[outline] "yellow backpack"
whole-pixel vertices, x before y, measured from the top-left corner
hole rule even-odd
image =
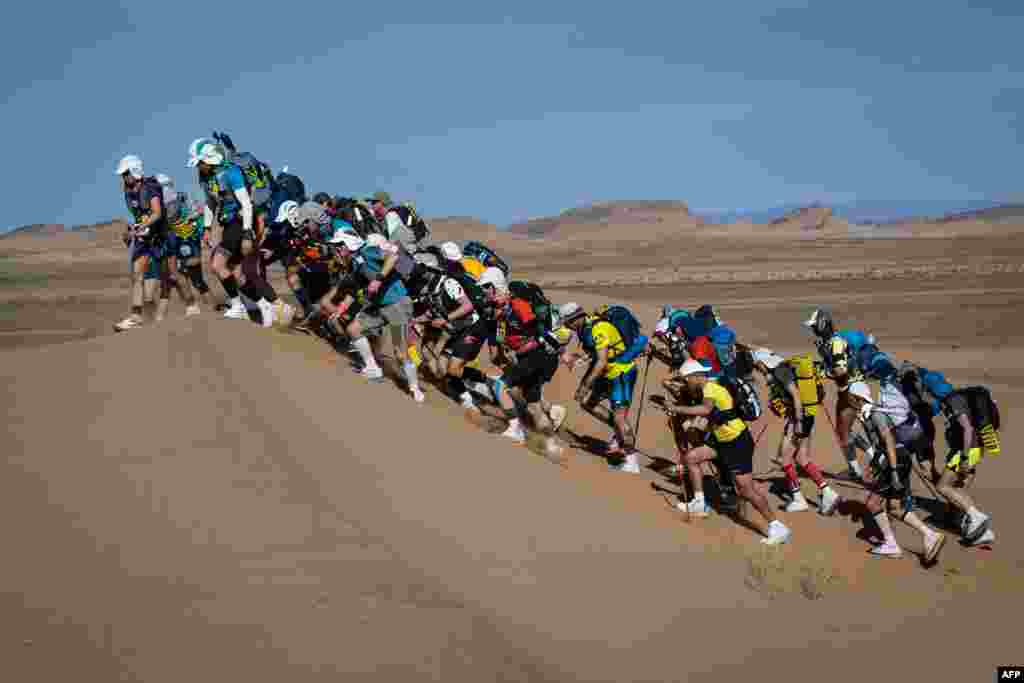
[[[808,352],[787,358],[785,361],[794,371],[803,409],[805,415],[813,416],[817,414],[818,407],[824,401],[825,393],[823,378],[815,365],[813,355]],[[769,381],[770,395],[769,403],[773,413],[781,418],[789,415],[791,402],[788,391],[776,381]]]

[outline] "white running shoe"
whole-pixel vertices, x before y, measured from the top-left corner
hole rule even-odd
[[[791,501],[783,508],[787,512],[799,512],[808,510],[809,506],[802,492],[797,491],[793,495]]]
[[[622,464],[615,468],[619,472],[635,474],[640,474],[641,470],[638,457],[635,453],[630,453],[625,458]]]
[[[971,543],[984,534],[990,525],[990,518],[983,513],[973,516],[964,514],[964,522],[962,526],[962,534],[965,541]]]
[[[767,537],[763,538],[760,542],[765,545],[778,545],[788,543],[792,534],[791,530],[784,524],[777,520],[769,524]]]
[[[200,315],[201,310],[198,304],[192,304],[187,307],[185,313],[185,317],[190,317]]]
[[[160,299],[157,304],[156,310],[154,318],[155,322],[162,322],[166,317],[169,306],[169,299]]]
[[[834,513],[841,499],[841,498],[830,486],[826,486],[821,489],[821,493],[819,502],[820,508],[820,513],[825,516],[829,516]]]
[[[117,331],[124,331],[143,326],[143,321],[140,315],[132,314],[114,325],[114,329]]]
[[[871,549],[871,554],[879,557],[892,558],[896,559],[902,557],[902,550],[896,543],[884,542],[884,543]]]
[[[567,416],[567,409],[561,405],[556,404],[551,406],[549,413],[549,417],[551,420],[555,432],[559,431]]]
[[[380,367],[374,368],[367,368],[365,367],[359,371],[359,374],[370,382],[375,383],[383,382],[384,378],[383,372]]]
[[[526,439],[526,435],[521,426],[513,427],[515,426],[509,426],[501,435],[519,444],[525,443]]]
[[[413,398],[416,403],[425,403],[425,395],[419,387],[414,387],[410,390]]]
[[[989,527],[975,542],[968,544],[971,546],[990,545],[994,543],[996,537],[993,531]]]
[[[223,317],[227,319],[248,320],[249,318],[247,311],[244,305],[239,302],[239,303],[229,306],[224,312]]]
[[[686,512],[690,515],[695,517],[702,518],[708,517],[710,513],[710,508],[705,501],[692,500],[688,502],[679,501],[675,506],[681,511]]]
[[[262,327],[267,328],[272,327],[275,321],[275,317],[274,304],[273,304],[265,299],[260,299],[257,304],[261,314],[261,321]]]

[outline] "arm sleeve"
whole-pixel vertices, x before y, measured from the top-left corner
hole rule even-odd
[[[210,205],[204,205],[203,216],[203,220],[206,228],[212,227],[214,217],[213,212],[209,206]]]
[[[244,186],[234,190],[234,194],[240,206],[243,223],[243,230],[250,231],[253,229],[253,205],[248,191]]]

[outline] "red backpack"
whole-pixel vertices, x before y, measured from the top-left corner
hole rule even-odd
[[[711,340],[708,336],[701,336],[694,339],[688,344],[687,349],[691,357],[706,366],[711,368],[714,373],[721,373],[721,367],[716,350]]]

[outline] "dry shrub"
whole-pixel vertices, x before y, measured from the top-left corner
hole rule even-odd
[[[747,556],[747,574],[744,581],[747,587],[771,598],[784,594],[799,594],[809,600],[818,600],[824,597],[829,589],[842,582],[842,578],[824,553],[818,553],[811,557],[790,557],[788,563],[783,548],[776,546],[759,546],[757,550]]]

